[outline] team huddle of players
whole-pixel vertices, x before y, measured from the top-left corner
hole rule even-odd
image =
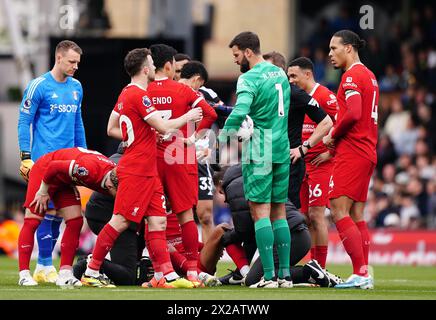
[[[61,87],[66,83],[77,84],[72,78],[80,60],[81,50],[71,41],[62,41],[56,49],[56,63],[53,70],[30,83],[25,93],[21,107],[19,128],[22,165],[20,171],[28,182],[25,219],[19,238],[19,285],[36,286],[39,279],[59,285],[105,287],[114,286],[100,271],[103,262],[118,237],[133,221],[139,225],[145,220],[145,240],[155,274],[145,287],[172,288],[190,288],[202,286],[206,279],[202,274],[211,269],[203,266],[199,258],[199,237],[193,209],[198,205],[199,169],[197,158],[208,157],[202,152],[209,147],[196,148],[205,138],[217,118],[217,105],[207,102],[199,89],[208,78],[201,71],[195,72],[198,62],[188,62],[183,68],[194,70],[189,86],[174,79],[176,75],[175,49],[163,44],[131,50],[125,57],[124,66],[132,80],[121,92],[108,121],[108,134],[122,141],[124,153],[117,165],[99,152],[86,149],[86,143],[77,138],[67,142],[51,135],[52,142],[38,145],[37,141],[47,139],[49,130],[71,130],[73,137],[83,136],[83,124],[81,118],[81,89]],[[289,272],[289,229],[282,213],[287,197],[290,161],[306,161],[307,171],[301,188],[302,212],[306,214],[312,230],[312,256],[325,269],[328,241],[324,213],[326,207],[331,206],[334,221],[353,263],[353,274],[341,287],[373,288],[373,281],[367,270],[369,241],[368,234],[362,215],[369,182],[376,160],[375,155],[378,90],[374,76],[358,59],[357,50],[362,41],[351,32],[334,35],[330,44],[332,63],[345,71],[337,96],[313,80],[313,67],[309,59],[303,58],[292,61],[286,71],[265,61],[257,50],[232,42],[234,57],[245,77],[238,82],[238,100],[225,128],[239,127],[247,114],[253,118],[255,128],[272,129],[272,185],[266,176],[260,177],[253,162],[242,167],[245,191],[256,226],[256,239],[265,274],[253,288],[293,287]],[[113,216],[98,235],[92,256],[81,279],[74,278],[72,266],[83,221],[77,184],[115,197]],[[317,123],[306,116],[302,130],[304,143],[297,148],[290,150],[287,134],[288,115],[291,93],[285,71],[291,83],[306,91],[336,124],[328,134],[317,135]],[[50,258],[40,258],[33,278],[29,267],[35,232],[42,227],[41,222],[46,216],[62,216],[66,225],[61,244],[60,274],[55,275]],[[256,71],[262,80],[287,81],[274,87],[274,103],[278,101],[278,114],[276,127],[266,128],[261,117],[270,117],[259,97],[266,92],[254,92],[253,88],[260,86],[253,77]],[[175,271],[167,240],[167,229],[177,230],[181,242],[174,246],[183,261],[183,275]],[[271,244],[276,245],[280,261],[278,276],[268,268],[272,253],[265,230],[275,228]],[[30,123],[33,124],[33,144],[22,138]],[[51,233],[49,248],[39,247],[49,257],[57,237]],[[58,103],[69,99],[77,106],[69,112]],[[253,33],[242,33],[234,39],[258,38]],[[266,203],[270,204],[266,217],[261,211]],[[57,118],[55,123],[50,121],[54,112]],[[56,223],[49,226],[56,233]],[[271,222],[264,224],[271,216]]]

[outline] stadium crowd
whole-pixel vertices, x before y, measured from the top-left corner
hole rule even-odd
[[[333,20],[321,16],[315,30],[307,39],[303,40],[299,52],[295,57],[305,56],[311,58],[314,64],[314,73],[316,81],[334,91],[340,82],[341,73],[332,67],[327,50],[331,34],[345,28],[353,30],[367,40],[367,48],[362,51],[361,57],[364,64],[373,71],[379,82],[380,88],[379,114],[378,118],[379,138],[377,151],[378,161],[376,170],[371,186],[365,214],[365,218],[370,228],[383,228],[388,227],[402,229],[436,228],[436,159],[435,154],[436,138],[436,109],[436,25],[434,6],[428,6],[414,9],[410,15],[410,28],[401,23],[398,11],[390,19],[389,30],[380,34],[370,30],[366,32],[359,28],[359,20],[350,15],[346,6],[341,8],[341,14]]]

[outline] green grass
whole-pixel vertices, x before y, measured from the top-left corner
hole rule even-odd
[[[183,290],[151,289],[143,289],[139,287],[119,287],[112,289],[86,288],[78,288],[70,290],[61,289],[51,283],[30,288],[21,287],[17,285],[18,277],[17,264],[16,260],[0,257],[0,300],[8,300],[27,299],[36,300],[40,299],[67,300],[120,300],[124,299],[135,300],[307,300],[311,299],[320,300],[328,299],[349,300],[404,300],[436,300],[436,267],[378,266],[374,267],[375,289],[370,291],[360,290],[341,290],[329,288],[304,288],[282,289],[269,289],[255,290],[244,287],[232,286],[224,286],[216,288],[207,288]],[[351,266],[333,265],[328,270],[345,278],[351,271]],[[224,275],[232,264],[220,263],[218,267],[218,276]]]

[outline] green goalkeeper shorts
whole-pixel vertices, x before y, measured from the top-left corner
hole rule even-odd
[[[253,202],[262,203],[285,203],[288,197],[289,177],[289,173],[290,167],[289,163],[263,163],[265,162],[257,163],[251,161],[250,163],[242,165],[245,198]]]

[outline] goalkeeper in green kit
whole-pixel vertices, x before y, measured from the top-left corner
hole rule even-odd
[[[228,136],[235,136],[242,123],[248,114],[252,119],[254,124],[254,131],[251,139],[243,142],[242,151],[242,166],[245,198],[249,201],[251,214],[255,223],[255,233],[256,241],[264,271],[264,277],[249,288],[291,288],[292,284],[289,271],[290,251],[290,233],[286,219],[285,206],[287,199],[289,175],[290,150],[288,138],[288,115],[290,100],[290,86],[286,75],[283,70],[263,60],[260,50],[260,42],[258,36],[251,32],[242,32],[235,37],[228,46],[232,49],[234,60],[240,67],[242,74],[238,79],[237,90],[237,101],[233,111],[229,116],[219,137],[220,143],[227,143]],[[275,245],[279,258],[279,270],[277,276],[274,271],[273,250]]]

